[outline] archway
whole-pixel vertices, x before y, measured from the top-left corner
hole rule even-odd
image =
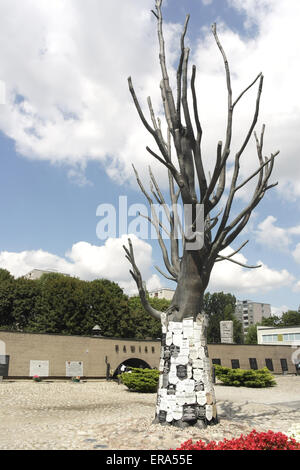
[[[121,366],[125,365],[124,366],[128,369],[133,368],[140,368],[144,369],[146,368],[151,369],[151,366],[145,361],[141,359],[137,358],[130,358],[119,364],[119,365],[116,369],[113,375],[113,378],[117,378],[117,375],[121,373]]]

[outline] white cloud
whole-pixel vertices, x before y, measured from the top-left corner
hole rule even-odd
[[[287,307],[289,306],[283,305],[279,307],[275,307],[271,306],[271,311],[272,315],[281,317],[280,316],[282,315],[282,313],[289,311],[287,310],[292,310],[294,309]]]
[[[213,0],[201,0],[204,6],[205,5],[206,6],[212,4]]]
[[[294,258],[296,262],[300,263],[300,244],[299,242],[296,246],[295,250],[292,253]]]
[[[76,166],[69,174],[82,184],[86,182],[82,175],[88,160],[104,161],[111,177],[122,181],[132,174],[130,162],[134,161],[143,173],[145,159],[152,160],[145,153],[145,145],[152,142],[140,122],[131,100],[127,85],[127,76],[131,74],[144,109],[147,95],[152,94],[154,108],[160,111],[159,70],[155,19],[149,14],[154,1],[134,2],[128,0],[107,2],[71,0],[46,2],[31,0],[3,0],[0,5],[0,14],[4,20],[0,33],[0,49],[1,79],[5,81],[7,90],[7,103],[0,115],[0,128],[16,142],[17,151],[29,157]],[[220,36],[228,55],[233,75],[234,97],[261,69],[265,74],[265,87],[262,100],[260,124],[266,121],[266,155],[280,147],[281,151],[274,173],[274,180],[280,180],[279,191],[292,197],[300,196],[300,183],[298,178],[300,163],[297,157],[300,104],[295,98],[300,70],[298,56],[300,4],[298,0],[290,0],[288,4],[274,0],[228,0],[231,6],[245,12],[249,25],[256,23],[258,32],[256,38],[240,37],[220,24]],[[215,153],[217,141],[225,135],[226,91],[222,60],[208,29],[204,38],[194,50],[192,59],[199,67],[197,82],[203,127],[203,142],[208,158],[205,163],[211,167],[211,155]],[[250,92],[243,105],[238,105],[232,149],[233,154],[245,134],[245,130],[251,119],[249,113],[254,107],[255,93]],[[169,63],[173,63],[179,40],[180,26],[165,23],[166,43],[169,50]],[[245,175],[256,167],[255,146],[245,154],[241,171]],[[247,198],[245,186],[240,193]]]
[[[30,251],[25,251],[18,253],[4,251],[0,252],[0,264],[1,268],[7,269],[16,277],[24,275],[34,268],[57,271],[69,274],[85,280],[90,280],[98,278],[105,278],[118,283],[129,295],[137,292],[136,285],[129,272],[130,266],[122,246],[127,245],[128,235],[124,235],[120,238],[114,239],[108,239],[104,245],[98,246],[82,241],[74,244],[64,257],[60,257],[42,250]],[[130,235],[133,244],[136,262],[141,272],[149,290],[156,288],[161,287],[159,277],[156,275],[151,274],[152,258],[152,247],[144,241],[139,239],[134,235]]]
[[[300,226],[296,226],[292,227],[284,228],[277,226],[276,225],[277,218],[273,216],[269,215],[257,226],[257,230],[254,230],[256,242],[274,249],[278,249],[282,251],[287,251],[290,247],[293,242],[293,236],[299,236],[300,232]],[[297,247],[293,253],[296,260],[297,258]]]
[[[276,270],[269,267],[261,261],[257,261],[254,265],[263,265],[260,268],[252,269],[242,267],[229,261],[222,261],[216,263],[212,271],[210,282],[208,288],[209,291],[223,291],[232,292],[236,295],[254,294],[255,293],[266,292],[286,286],[290,286],[294,279],[294,277],[286,269]],[[233,257],[233,259],[243,264],[249,264],[243,254],[239,253]],[[221,253],[227,256],[234,250],[227,248]]]

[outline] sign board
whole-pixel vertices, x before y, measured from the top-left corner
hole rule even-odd
[[[221,321],[220,323],[221,343],[233,344],[233,321],[229,320],[231,321]]]
[[[73,377],[78,376],[82,377],[83,375],[83,362],[81,361],[66,361],[66,376],[69,377]]]
[[[32,377],[35,375],[37,375],[41,377],[48,377],[49,375],[49,361],[31,360],[30,361],[30,369],[29,376]]]

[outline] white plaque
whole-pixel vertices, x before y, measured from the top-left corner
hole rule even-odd
[[[176,364],[181,365],[187,365],[189,361],[189,359],[188,355],[185,356],[180,354],[176,359]]]
[[[165,411],[169,410],[168,409],[168,404],[166,398],[161,398],[160,405],[160,410]]]
[[[179,406],[183,406],[185,403],[185,392],[180,390],[177,390],[176,393],[176,399],[177,403]]]
[[[198,404],[202,406],[204,406],[206,403],[206,392],[204,391],[198,391],[200,392],[196,392],[197,400]]]
[[[35,375],[37,375],[40,377],[48,377],[49,375],[49,361],[31,360],[30,361],[30,371],[29,376],[32,377]]]
[[[173,385],[175,385],[179,382],[179,378],[177,377],[176,373],[170,371],[169,374],[169,383]]]
[[[78,376],[82,377],[83,375],[83,362],[81,361],[66,361],[66,376],[69,377]]]
[[[173,338],[173,333],[169,331],[166,335],[166,345],[169,346],[172,344]]]
[[[181,348],[182,346],[183,337],[181,333],[180,334],[174,333],[173,338],[173,344]]]
[[[164,361],[165,360],[161,359],[159,365],[159,371],[163,371],[164,367]]]
[[[211,421],[213,417],[213,406],[211,405],[206,405],[206,417],[208,421]]]
[[[172,323],[172,330],[174,334],[181,334],[182,332],[182,323],[180,322],[169,322]]]
[[[173,420],[173,416],[172,412],[168,411],[166,417],[166,421],[168,422],[172,422]]]
[[[185,397],[186,403],[187,404],[194,404],[196,401],[196,397],[195,393],[186,393]]]
[[[185,338],[189,338],[193,337],[193,319],[183,319],[183,337]]]
[[[173,418],[176,420],[180,420],[182,418],[183,412],[182,406],[178,406],[178,404],[174,410],[173,409],[172,415],[173,413]]]
[[[194,380],[198,381],[196,382],[203,381],[203,370],[201,369],[193,369],[193,376]]]
[[[201,359],[195,359],[193,362],[193,368],[198,369],[203,369],[203,360]]]

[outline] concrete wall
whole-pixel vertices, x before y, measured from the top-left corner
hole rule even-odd
[[[3,355],[9,355],[9,377],[30,377],[30,360],[43,361],[49,361],[49,377],[66,377],[66,361],[83,361],[83,377],[106,377],[106,360],[110,363],[111,369],[116,370],[121,363],[131,358],[143,359],[150,367],[158,367],[160,354],[160,341],[143,341],[115,338],[97,338],[93,337],[19,333],[4,332],[0,331],[0,342]],[[211,344],[207,346],[210,359],[220,359],[223,366],[231,367],[231,359],[239,359],[240,367],[244,369],[250,369],[249,358],[256,358],[258,369],[266,366],[265,359],[272,359],[275,373],[282,373],[281,359],[286,359],[289,373],[295,373],[295,366],[292,362],[291,356],[296,349],[288,346]]]

